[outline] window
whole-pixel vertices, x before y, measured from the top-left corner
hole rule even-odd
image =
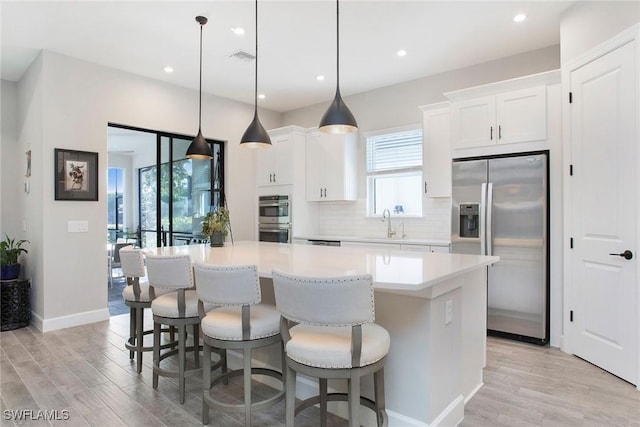
[[[410,216],[422,216],[422,128],[417,125],[401,129],[390,129],[370,134],[366,137],[367,171],[367,193],[368,215],[373,216],[382,214],[385,208],[396,214]]]

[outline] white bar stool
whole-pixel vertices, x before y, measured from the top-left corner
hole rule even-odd
[[[327,401],[349,401],[349,427],[359,426],[359,408],[361,404],[375,411],[378,426],[387,426],[388,419],[385,409],[383,368],[390,348],[390,337],[388,331],[375,323],[374,292],[370,275],[327,278],[299,277],[273,271],[273,280],[277,307],[282,315],[281,334],[285,345],[286,373],[286,427],[293,427],[295,415],[311,405],[320,404],[322,426],[326,425]],[[319,378],[320,395],[305,400],[296,406],[296,373]],[[374,377],[374,401],[361,396],[360,378],[373,372]],[[346,379],[348,383],[348,393],[327,393],[327,379]]]
[[[185,378],[187,374],[200,373],[199,348],[199,330],[200,318],[198,314],[198,298],[194,286],[193,271],[189,255],[148,255],[146,257],[147,271],[150,285],[157,289],[173,291],[156,297],[152,302],[151,307],[154,321],[153,374],[153,388],[157,389],[159,376],[178,378],[180,403],[184,403],[185,397]],[[169,325],[178,329],[178,344],[177,349],[173,349],[161,354],[161,325]],[[178,353],[178,370],[172,370],[161,367],[161,361]],[[195,368],[186,369],[186,351],[193,351]],[[187,335],[186,330],[187,326],[192,326],[194,339],[192,346],[187,347],[186,343]]]
[[[137,362],[137,373],[141,373],[142,367],[142,354],[146,351],[152,351],[153,347],[150,346],[144,347],[144,336],[152,333],[152,330],[144,331],[143,325],[144,321],[144,308],[151,308],[151,303],[156,294],[161,295],[169,291],[162,289],[155,290],[149,285],[144,264],[144,259],[141,250],[130,245],[124,247],[119,250],[119,255],[121,267],[124,275],[127,279],[128,284],[123,290],[122,295],[125,303],[130,309],[130,335],[125,344],[129,352],[130,359],[134,359],[134,354]],[[161,345],[161,349],[165,349],[177,344],[174,338],[174,329],[166,329],[161,332],[170,332],[170,340],[171,342]]]
[[[276,344],[282,349],[282,342],[279,331],[280,315],[274,306],[261,303],[261,292],[256,265],[226,267],[195,263],[194,268],[198,292],[203,338],[203,365],[209,361],[212,347],[227,350],[241,350],[243,354],[243,369],[223,373],[212,381],[211,370],[203,369],[203,407],[202,420],[203,424],[209,424],[209,407],[225,412],[245,412],[245,426],[251,426],[251,412],[270,407],[284,398],[284,389],[258,402],[252,402],[251,391],[251,383],[252,375],[264,375],[283,380],[281,373],[271,369],[252,367],[252,350]],[[244,385],[244,402],[240,404],[223,403],[211,396],[211,388],[220,382],[226,383],[228,377],[243,375]],[[216,308],[207,311],[206,303],[214,304]]]

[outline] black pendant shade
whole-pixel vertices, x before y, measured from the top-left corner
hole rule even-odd
[[[271,146],[271,142],[270,138],[268,134],[259,120],[257,113],[256,113],[251,123],[242,136],[241,141],[242,146],[248,148],[268,148]]]
[[[344,102],[340,94],[339,63],[339,0],[336,0],[336,11],[337,33],[336,43],[337,45],[336,53],[337,75],[337,82],[336,93],[333,101],[322,117],[319,126],[319,130],[326,133],[334,133],[341,134],[355,132],[358,128],[355,118]]]
[[[257,93],[258,71],[258,1],[256,0],[255,3],[255,64],[254,109],[254,116],[252,121],[242,136],[240,143],[241,146],[247,148],[269,148],[272,144],[268,134],[259,120],[257,108]]]
[[[357,123],[355,118],[343,100],[338,87],[334,100],[322,117],[319,126],[320,131],[328,133],[336,133],[341,134],[355,132],[358,128]]]
[[[198,16],[194,19],[200,24],[200,70],[199,77],[200,75],[199,86],[199,122],[197,135],[188,148],[185,156],[192,159],[213,159],[213,152],[211,146],[205,139],[202,134],[201,129],[202,94],[202,32],[203,26],[208,22],[207,18],[202,16]]]
[[[199,128],[197,135],[189,146],[186,153],[186,157],[193,159],[203,159],[205,160],[213,158],[212,150],[210,145],[203,136]]]

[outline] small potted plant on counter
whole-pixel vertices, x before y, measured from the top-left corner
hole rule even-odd
[[[22,252],[27,253],[28,251],[21,246],[26,243],[29,243],[28,240],[17,240],[5,234],[5,239],[0,244],[0,280],[13,280],[18,278],[20,274],[20,265],[18,262],[18,257]]]
[[[210,236],[210,242],[211,246],[223,246],[224,239],[228,232],[230,220],[229,219],[229,211],[226,207],[222,206],[217,209],[218,210],[208,212],[205,217],[202,223],[202,233],[207,236]]]

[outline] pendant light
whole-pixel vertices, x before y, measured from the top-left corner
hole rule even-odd
[[[257,95],[258,91],[257,87],[258,77],[258,0],[255,0],[255,70],[254,105],[254,116],[252,121],[242,136],[240,143],[241,146],[247,148],[270,148],[272,143],[269,136],[258,118],[257,101]]]
[[[203,26],[207,23],[208,19],[202,16],[198,16],[194,19],[200,24],[200,70],[199,77],[200,75],[199,86],[199,122],[197,135],[188,148],[185,156],[192,159],[213,159],[213,154],[212,149],[209,143],[205,139],[202,134],[201,129],[202,94],[202,34]]]
[[[339,0],[336,0],[337,44],[337,82],[336,93],[333,101],[321,119],[319,126],[319,130],[326,133],[336,133],[341,134],[355,132],[358,128],[357,123],[353,115],[342,99],[340,92],[339,81],[339,70],[340,72],[339,62]]]

